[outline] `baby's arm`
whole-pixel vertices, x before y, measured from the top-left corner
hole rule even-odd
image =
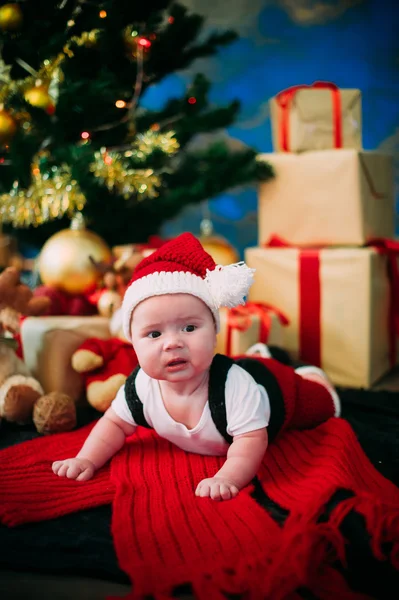
[[[246,486],[253,478],[257,472],[264,456],[268,443],[267,429],[263,428],[236,436],[235,435],[233,442],[229,448],[226,461],[222,467],[214,477],[202,480],[197,487],[195,494],[201,497],[210,497],[216,500],[226,500],[234,497],[238,494],[239,490]]]
[[[76,457],[54,462],[52,465],[52,469],[55,474],[80,481],[85,481],[91,478],[96,470],[103,466],[106,462],[120,450],[124,443],[126,437],[134,433],[136,427],[126,422],[119,417],[112,408],[109,408],[99,420],[90,433]]]

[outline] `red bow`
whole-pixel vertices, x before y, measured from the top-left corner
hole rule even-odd
[[[275,314],[282,325],[287,325],[289,322],[288,318],[277,308],[269,304],[261,303],[249,302],[244,305],[235,307],[228,310],[227,315],[227,330],[226,353],[229,357],[232,352],[232,334],[233,330],[246,331],[251,325],[253,316],[258,315],[260,327],[258,341],[262,343],[267,343],[269,336],[272,322],[271,315]]]

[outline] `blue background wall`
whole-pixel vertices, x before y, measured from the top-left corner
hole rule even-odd
[[[344,88],[359,88],[362,92],[363,124],[363,143],[365,150],[378,149],[395,154],[397,183],[399,179],[399,13],[395,0],[180,0],[190,9],[207,17],[207,28],[233,28],[242,36],[237,42],[221,50],[217,57],[199,61],[188,71],[172,76],[161,84],[150,89],[145,101],[148,106],[160,107],[168,97],[182,90],[195,72],[204,72],[213,82],[211,100],[221,105],[237,97],[242,103],[241,115],[235,126],[218,134],[224,137],[233,145],[247,144],[262,152],[272,152],[268,99],[286,87],[300,83],[309,84],[316,80],[329,80]],[[241,253],[245,247],[257,244],[257,199],[255,187],[235,190],[209,202],[216,231],[229,239]],[[197,233],[204,209],[200,207],[189,207],[175,220],[166,224],[163,231],[164,235],[174,235],[185,229]]]

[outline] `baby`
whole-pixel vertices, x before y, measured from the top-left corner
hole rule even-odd
[[[186,451],[228,457],[215,476],[200,481],[195,491],[197,496],[221,500],[233,499],[256,475],[268,445],[268,440],[287,427],[308,427],[313,426],[339,413],[339,402],[337,394],[321,370],[314,367],[304,367],[296,371],[271,359],[243,357],[236,361],[215,353],[216,335],[219,329],[219,307],[241,305],[253,280],[253,271],[243,263],[223,267],[217,266],[194,236],[186,232],[164,245],[139,264],[126,291],[122,306],[125,337],[132,342],[140,364],[119,390],[111,405],[94,427],[76,457],[54,462],[52,468],[55,474],[85,482],[122,448],[126,438],[134,433],[138,425],[154,428],[157,433]]]

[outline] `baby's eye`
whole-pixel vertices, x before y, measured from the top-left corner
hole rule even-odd
[[[152,339],[156,339],[157,338],[162,334],[158,331],[152,331],[148,333],[148,337]]]
[[[183,328],[183,331],[188,332],[193,332],[196,328],[196,326],[194,325],[188,325]]]

